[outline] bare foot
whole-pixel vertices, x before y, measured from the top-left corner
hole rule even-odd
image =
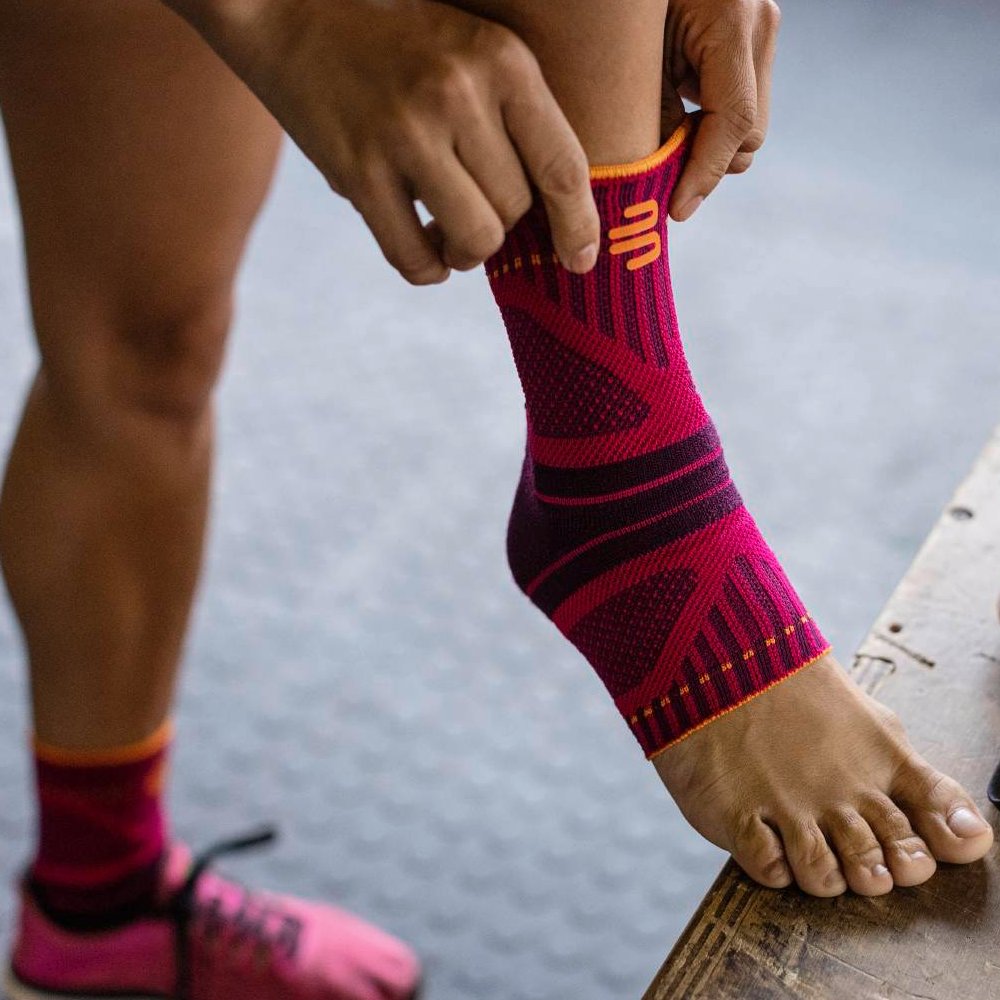
[[[749,876],[767,887],[780,888],[795,882],[807,893],[824,897],[842,894],[848,887],[860,895],[882,895],[896,885],[913,887],[933,875],[937,860],[964,864],[985,856],[993,841],[993,830],[981,816],[970,796],[957,782],[935,770],[913,750],[896,715],[859,689],[831,656],[827,656],[654,757],[656,769],[689,822],[710,841],[728,851]]]

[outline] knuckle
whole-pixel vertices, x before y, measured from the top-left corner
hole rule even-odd
[[[498,213],[506,230],[511,228],[528,212],[532,204],[532,196],[529,189],[525,188],[519,193],[504,200],[498,207]]]
[[[566,197],[578,194],[585,186],[589,185],[589,170],[583,158],[568,152],[563,152],[546,163],[539,173],[538,182],[542,190],[551,195],[559,197]]]
[[[741,139],[753,130],[757,119],[757,105],[756,96],[748,90],[736,96],[728,108],[728,118],[731,128]]]
[[[745,137],[740,151],[751,154],[760,150],[764,143],[765,136],[763,131],[755,122]]]
[[[780,25],[782,17],[782,13],[778,4],[773,0],[763,0],[760,10],[759,15],[762,21],[768,26],[775,30]]]
[[[746,853],[750,853],[762,843],[768,842],[758,836],[759,832],[757,814],[739,809],[730,819],[731,836],[734,843],[740,847]]]
[[[421,162],[434,151],[434,144],[425,122],[414,107],[406,107],[398,110],[391,123],[391,133],[386,136],[383,144],[386,149],[385,159],[399,169],[404,169],[415,162]]]
[[[784,862],[784,853],[774,837],[764,835],[761,818],[754,812],[741,810],[730,818],[729,824],[731,841],[738,860],[758,873],[766,871],[770,868]]]
[[[484,55],[496,69],[506,74],[518,75],[533,70],[537,64],[535,59],[529,48],[514,32],[499,24],[492,22],[484,22],[477,41]]]
[[[926,789],[926,795],[928,800],[939,805],[943,805],[949,803],[953,800],[965,798],[961,788],[953,779],[946,775],[936,771],[927,764],[920,779]]]
[[[899,839],[912,835],[910,823],[903,812],[888,799],[876,798],[867,805],[866,811],[872,818],[880,830],[884,831],[890,838]]]
[[[464,270],[476,267],[499,250],[503,244],[506,235],[502,225],[486,223],[473,229],[454,244],[450,249],[450,255],[455,257],[455,267]]]
[[[374,157],[364,157],[357,161],[350,173],[350,183],[346,185],[350,198],[357,208],[364,214],[364,209],[367,204],[376,200],[382,172],[379,160]]]
[[[413,268],[397,268],[401,276],[410,284],[418,287],[439,284],[446,280],[448,276],[447,270],[437,265],[429,267],[425,266]]]
[[[760,870],[764,870],[784,860],[784,854],[781,848],[770,838],[765,839],[756,837],[744,843],[742,852],[747,859]]]
[[[817,828],[804,833],[802,840],[802,857],[805,864],[810,867],[827,867],[831,858],[831,851],[824,835]]]
[[[434,66],[428,68],[414,84],[410,94],[410,99],[415,108],[407,107],[400,111],[401,124],[412,128],[428,114],[438,118],[462,118],[479,105],[479,85],[477,75],[469,61],[457,56],[442,57]]]
[[[430,283],[441,274],[442,269],[439,263],[429,254],[414,253],[391,245],[382,248],[384,255],[389,264],[411,284],[425,284]]]
[[[862,843],[854,844],[848,848],[840,850],[839,854],[842,860],[847,861],[851,861],[857,864],[866,866],[875,860],[877,856],[881,854],[881,847],[877,842],[871,841]]]
[[[863,831],[866,825],[861,817],[850,806],[842,805],[831,810],[829,817],[829,822],[831,826],[835,827],[841,832],[847,835],[855,835]]]
[[[736,153],[729,167],[727,173],[734,175],[744,174],[749,169],[753,162],[753,153]]]
[[[436,95],[438,107],[448,116],[463,116],[478,106],[479,98],[479,88],[477,78],[468,65],[460,61],[453,61],[438,82]]]

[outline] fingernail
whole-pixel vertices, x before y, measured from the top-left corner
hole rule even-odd
[[[704,196],[696,196],[683,204],[678,210],[676,217],[677,221],[686,221],[696,212],[704,201]]]
[[[598,254],[598,244],[592,243],[574,255],[571,260],[569,269],[576,273],[584,273],[592,269],[596,262]]]
[[[961,807],[953,812],[948,819],[948,826],[958,837],[969,838],[982,834],[987,828],[986,822],[971,810],[965,807]]]
[[[889,874],[888,868],[883,864],[876,864],[871,868],[873,876],[881,878]]]

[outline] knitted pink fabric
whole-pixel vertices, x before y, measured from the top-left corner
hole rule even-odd
[[[159,863],[167,841],[167,826],[163,803],[163,792],[173,725],[167,721],[145,740],[128,746],[99,750],[64,750],[34,741],[35,770],[39,803],[38,846],[28,875],[36,896],[49,913],[73,924],[114,920],[147,907],[159,884]]]
[[[688,121],[655,154],[638,163],[592,170],[592,184],[602,222],[602,248],[594,271],[575,276],[557,263],[544,207],[538,201],[487,265],[491,286],[505,321],[526,400],[528,431],[526,457],[509,524],[507,553],[517,583],[593,665],[648,757],[822,656],[829,648],[758,529],[731,480],[718,436],[695,388],[679,337],[668,266],[666,220],[670,195],[684,163],[692,126]]]

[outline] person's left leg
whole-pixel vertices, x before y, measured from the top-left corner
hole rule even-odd
[[[528,451],[510,522],[509,551],[516,581],[592,663],[687,818],[705,837],[728,850],[754,879],[777,888],[795,880],[806,892],[829,897],[848,888],[871,896],[928,879],[938,859],[965,863],[984,856],[993,837],[966,791],[917,756],[896,718],[851,683],[781,570],[732,484],[717,436],[688,371],[677,329],[667,262],[666,206],[683,164],[690,126],[682,126],[660,149],[661,61],[666,0],[549,0],[458,0],[457,5],[507,24],[529,44],[591,160],[593,185],[604,231],[598,265],[588,276],[571,275],[556,263],[544,211],[536,204],[486,267],[508,330],[528,405]],[[664,106],[678,107],[677,94],[668,94]]]

